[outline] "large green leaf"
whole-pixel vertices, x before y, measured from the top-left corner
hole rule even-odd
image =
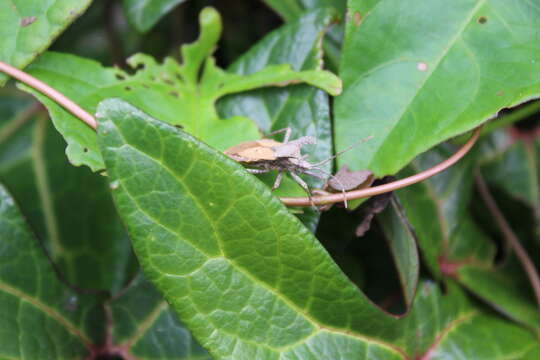
[[[144,33],[151,29],[160,19],[176,6],[186,0],[123,0],[124,7],[128,19],[132,26],[140,32]]]
[[[81,359],[90,352],[92,344],[99,342],[104,329],[104,316],[96,298],[77,294],[56,278],[56,274],[43,251],[31,233],[13,200],[2,186],[0,187],[0,358],[12,360],[17,359]]]
[[[55,0],[51,1],[33,0],[0,0],[0,36],[2,40],[0,48],[0,60],[8,63],[15,67],[22,68],[29,64],[36,56],[47,48],[53,40],[71,23],[86,10],[92,0]],[[0,86],[5,82],[6,78],[4,74],[0,73]]]
[[[322,88],[334,94],[340,93],[341,81],[331,73],[319,70],[295,71],[285,64],[270,66],[247,76],[228,73],[216,67],[212,54],[221,32],[221,21],[218,13],[210,7],[200,12],[201,33],[197,42],[181,47],[184,61],[181,65],[170,57],[162,64],[157,64],[153,58],[140,54],[133,56],[129,62],[135,68],[142,68],[133,75],[129,75],[116,69],[105,69],[95,62],[61,54],[47,54],[31,66],[30,73],[58,89],[89,111],[94,113],[98,102],[108,97],[120,97],[141,108],[153,116],[174,125],[180,125],[188,132],[218,149],[223,150],[244,141],[259,138],[260,134],[254,122],[247,118],[238,116],[227,119],[220,119],[215,109],[215,104],[218,99],[229,94],[267,86],[285,86],[292,83],[305,82]],[[103,169],[103,161],[99,152],[94,131],[44,96],[35,94],[48,107],[56,127],[62,133],[68,144],[67,153],[71,162],[76,165],[86,164],[94,171]]]
[[[222,117],[243,116],[253,119],[263,131],[268,132],[288,127],[292,130],[292,140],[301,136],[314,136],[317,140],[316,146],[306,146],[310,161],[315,163],[329,158],[332,153],[332,143],[329,98],[323,91],[307,85],[298,85],[291,87],[261,89],[225,97],[218,104],[218,109]],[[327,8],[307,12],[304,16],[281,27],[265,37],[241,57],[228,70],[232,72],[243,75],[253,74],[269,65],[289,64],[296,70],[311,70],[320,69],[322,65],[322,57],[321,40],[327,28],[336,15],[334,11]],[[280,196],[305,196],[304,190],[290,180],[282,185],[275,193]],[[313,231],[316,226],[319,213],[307,208],[300,217]],[[313,177],[305,177],[306,182],[312,187],[320,189],[326,180]],[[276,175],[261,177],[271,185]],[[329,173],[332,167],[330,162],[320,168]],[[288,51],[294,45],[296,51]]]
[[[509,1],[501,0],[460,0],[449,2],[444,0],[424,1],[420,7],[414,0],[384,0],[376,1],[350,0],[349,14],[340,71],[344,84],[344,94],[336,99],[335,139],[338,150],[343,149],[362,138],[372,134],[373,139],[359,147],[357,151],[344,154],[340,163],[347,164],[356,169],[371,169],[376,175],[394,174],[420,153],[448,138],[472,129],[506,107],[511,107],[540,95],[540,8],[534,1],[524,0]]]
[[[176,315],[163,298],[151,284],[140,275],[122,293],[119,298],[114,299],[108,306],[110,306],[113,322],[113,341],[118,348],[125,349],[125,354],[138,359],[200,360],[211,359],[207,352],[195,341],[191,335],[177,319]]]
[[[198,339],[217,358],[251,359],[300,358],[356,359],[366,351],[390,359],[399,358],[398,353],[387,341],[395,339],[400,335],[395,320],[377,310],[343,274],[316,240],[265,187],[239,165],[174,127],[152,119],[122,101],[108,100],[100,105],[98,134],[117,206],[130,232],[135,250],[146,273],[171,304]],[[320,349],[321,353],[314,355],[308,349]]]
[[[114,207],[105,177],[91,173],[87,168],[75,168],[68,163],[64,152],[65,144],[43,112],[27,113],[36,107],[27,95],[25,101],[0,118],[0,178],[16,198],[35,235],[42,240],[48,249],[50,255],[67,281],[82,288],[113,290],[122,287],[129,273],[128,268],[133,259],[129,241]],[[3,99],[19,99],[22,95],[13,92],[8,94],[4,90]]]

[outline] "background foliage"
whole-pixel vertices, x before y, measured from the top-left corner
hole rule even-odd
[[[540,88],[540,6],[531,0],[472,0],[416,2],[412,0],[308,0],[223,2],[196,0],[52,1],[0,0],[0,60],[21,68],[67,95],[99,119],[97,133],[45,96],[21,84],[7,83],[0,91],[0,359],[539,359],[540,303],[530,284],[540,260],[539,104]],[[476,147],[453,168],[421,183],[356,204],[348,211],[339,204],[323,213],[312,208],[288,210],[275,196],[303,196],[303,190],[287,177],[279,190],[271,192],[274,175],[254,177],[219,151],[288,125],[294,137],[316,136],[319,144],[303,148],[314,163],[363,139],[370,138],[321,169],[332,173],[345,164],[354,170],[370,169],[381,182],[418,173],[448,158],[464,141],[459,135],[489,120]],[[523,251],[518,251],[485,199],[489,190]],[[305,177],[311,187],[321,188],[326,180]]]

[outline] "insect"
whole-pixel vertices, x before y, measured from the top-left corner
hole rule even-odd
[[[225,154],[246,166],[246,170],[253,174],[258,174],[265,173],[276,170],[278,174],[272,188],[274,190],[280,186],[284,173],[288,172],[291,176],[306,192],[311,200],[311,192],[308,185],[298,174],[306,174],[321,179],[326,180],[325,175],[333,178],[339,183],[341,182],[332,175],[321,169],[321,166],[330,161],[343,152],[343,151],[325,160],[313,164],[306,160],[307,155],[301,154],[301,149],[304,145],[311,144],[316,144],[316,139],[311,136],[304,136],[290,142],[291,128],[286,128],[267,134],[270,136],[278,133],[285,132],[284,141],[280,142],[270,139],[264,139],[242,143],[225,150]],[[344,195],[345,190],[345,186],[340,186]]]

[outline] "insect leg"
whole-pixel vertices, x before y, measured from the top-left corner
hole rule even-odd
[[[287,144],[290,138],[291,132],[291,128],[289,127],[287,127],[282,129],[276,130],[267,134],[266,137],[285,132],[285,134],[283,142],[285,144]]]
[[[304,173],[311,176],[315,177],[322,180],[326,180],[326,177],[323,176],[308,170],[309,171],[305,171],[302,173]],[[329,175],[331,174],[326,174],[325,172],[325,175]],[[318,170],[320,171],[320,169],[315,169]]]
[[[283,171],[279,171],[279,172],[272,187],[272,191],[273,190],[277,189],[280,185],[283,177]]]
[[[256,169],[246,168],[247,171],[252,174],[261,174],[270,172],[272,170],[266,169]]]
[[[317,207],[316,206],[313,201],[309,187],[305,181],[299,176],[294,172],[290,172],[291,177],[305,190],[307,194],[311,204],[313,207]]]

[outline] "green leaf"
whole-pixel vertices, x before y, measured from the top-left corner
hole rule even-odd
[[[197,338],[216,358],[253,359],[297,358],[308,359],[358,359],[358,354],[368,352],[386,359],[399,359],[398,352],[387,341],[399,336],[395,320],[376,309],[344,275],[317,241],[265,187],[238,164],[174,127],[152,119],[120,100],[106,100],[99,108],[98,134],[117,206],[131,234],[134,247],[145,273],[163,294]],[[315,356],[309,349],[318,349]]]
[[[381,225],[382,229],[386,236],[390,250],[396,266],[407,309],[411,307],[415,294],[418,281],[419,271],[419,261],[415,235],[411,225],[407,221],[406,216],[402,207],[397,198],[393,196],[390,201],[390,203],[387,207],[381,214],[377,215],[377,219]]]
[[[151,284],[139,275],[121,295],[110,303],[110,307],[113,321],[113,338],[117,347],[126,349],[126,353],[134,358],[141,359],[210,360],[211,358],[205,350],[195,341],[191,335],[178,320],[176,315],[163,298]]]
[[[422,251],[426,264],[435,276],[441,276],[441,267],[443,272],[464,260],[473,261],[479,265],[488,267],[492,263],[495,253],[495,249],[492,243],[485,233],[474,223],[469,208],[473,185],[474,154],[467,156],[446,171],[420,183],[401,189],[397,193],[402,202],[408,219],[412,225],[418,237],[418,244]],[[399,174],[403,177],[423,171],[441,162],[455,151],[454,147],[447,145],[442,145],[422,155],[410,163],[408,167]]]
[[[366,3],[362,0],[350,0],[349,13],[340,72],[344,85],[344,93],[336,101],[335,139],[338,151],[371,134],[372,140],[360,146],[358,150],[344,154],[339,164],[347,164],[356,169],[369,169],[379,176],[396,173],[416,156],[444,140],[472,129],[490,118],[501,109],[514,106],[540,95],[540,37],[539,26],[540,8],[531,1],[481,1],[461,0],[450,2],[442,0],[429,1],[419,6],[413,1],[387,0]]]
[[[167,58],[163,64],[158,64],[149,55],[137,54],[128,61],[133,68],[142,68],[132,76],[115,69],[105,69],[95,62],[66,55],[48,53],[31,66],[30,73],[48,83],[74,100],[89,112],[94,112],[99,101],[109,97],[119,97],[139,107],[151,115],[171,124],[181,126],[188,132],[221,151],[243,141],[260,138],[260,134],[253,120],[238,116],[227,119],[220,119],[215,109],[215,103],[221,97],[235,91],[243,91],[266,86],[282,86],[286,83],[307,81],[333,93],[340,87],[340,80],[329,72],[317,71],[297,72],[283,65],[245,76],[228,73],[216,67],[214,59],[210,55],[219,36],[220,20],[218,13],[211,8],[205,8],[200,15],[201,33],[198,42],[182,47],[185,62],[181,65],[171,58]],[[94,171],[103,169],[103,161],[99,152],[95,133],[89,127],[43,96],[34,92],[39,99],[48,107],[56,127],[63,135],[68,143],[67,153],[71,162],[76,165],[86,164]]]
[[[103,313],[95,297],[78,295],[57,279],[56,274],[40,246],[32,235],[14,202],[3,186],[0,187],[0,317],[2,325],[0,329],[0,359],[82,359],[89,353],[92,343],[100,342],[105,323]]]
[[[500,131],[490,135],[490,139],[485,139],[484,142],[488,141],[494,145],[490,152],[485,154],[482,163],[482,173],[486,181],[490,184],[507,193],[512,197],[524,203],[532,208],[538,225],[540,225],[540,141],[532,139],[520,140],[513,140],[507,132]]]
[[[79,287],[114,291],[122,287],[129,275],[129,268],[132,264],[133,258],[129,241],[114,207],[106,179],[83,168],[75,168],[68,163],[64,153],[65,144],[43,112],[27,97],[25,102],[4,117],[0,118],[0,179],[17,199],[22,211],[32,228],[33,233],[42,240],[66,281]],[[7,95],[6,99],[20,97],[20,93]]]
[[[310,162],[317,163],[332,156],[332,143],[329,98],[323,91],[307,85],[297,85],[292,87],[260,89],[226,97],[218,102],[218,110],[222,117],[242,116],[252,118],[264,132],[268,132],[290,127],[292,139],[302,136],[314,136],[317,140],[316,146],[305,146]],[[289,64],[296,70],[314,70],[322,68],[322,57],[321,40],[328,27],[335,17],[335,12],[326,8],[308,12],[302,17],[283,26],[266,36],[241,57],[229,68],[230,72],[243,75],[256,73],[269,65]],[[287,180],[275,193],[279,196],[305,196],[304,190],[291,180]],[[300,218],[314,231],[320,214],[306,208]],[[305,180],[312,188],[321,188],[326,180],[307,176]],[[268,184],[272,185],[276,175],[259,177]],[[327,173],[331,172],[332,164],[328,163],[320,168]],[[294,43],[295,51],[288,51]]]
[[[405,320],[409,322],[408,327],[410,331],[407,338],[406,347],[409,358],[424,359],[526,359],[535,360],[540,354],[540,345],[536,337],[525,329],[489,314],[474,306],[461,290],[454,283],[449,283],[444,296],[440,291],[437,284],[424,282],[420,287],[412,312]],[[482,338],[482,343],[477,342]]]
[[[46,49],[57,36],[79,16],[83,13],[90,4],[92,0],[58,0],[52,1],[30,0],[0,0],[0,36],[2,40],[2,46],[0,46],[0,60],[22,69],[31,62],[35,57]],[[4,74],[0,73],[0,87],[7,79]]]
[[[465,287],[508,317],[531,328],[538,334],[540,334],[540,312],[536,306],[532,294],[531,285],[527,280],[518,264],[512,264],[513,268],[507,265],[499,269],[490,269],[482,268],[465,264],[464,266],[460,267],[457,274],[459,282]]]
[[[184,2],[186,0],[123,0],[124,8],[129,22],[135,29],[141,33],[145,33],[151,29],[160,19],[176,6]]]
[[[500,269],[495,263],[495,245],[484,231],[474,221],[469,208],[473,189],[475,155],[473,152],[451,168],[440,174],[423,182],[397,191],[403,203],[408,218],[414,229],[426,263],[434,275],[452,277],[472,292],[492,305],[494,309],[538,331],[540,312],[535,308],[529,293],[530,285],[521,280],[524,276],[521,269],[509,273],[510,268]],[[451,151],[447,146],[440,146],[418,157],[402,172],[403,176],[425,170],[446,158]]]

